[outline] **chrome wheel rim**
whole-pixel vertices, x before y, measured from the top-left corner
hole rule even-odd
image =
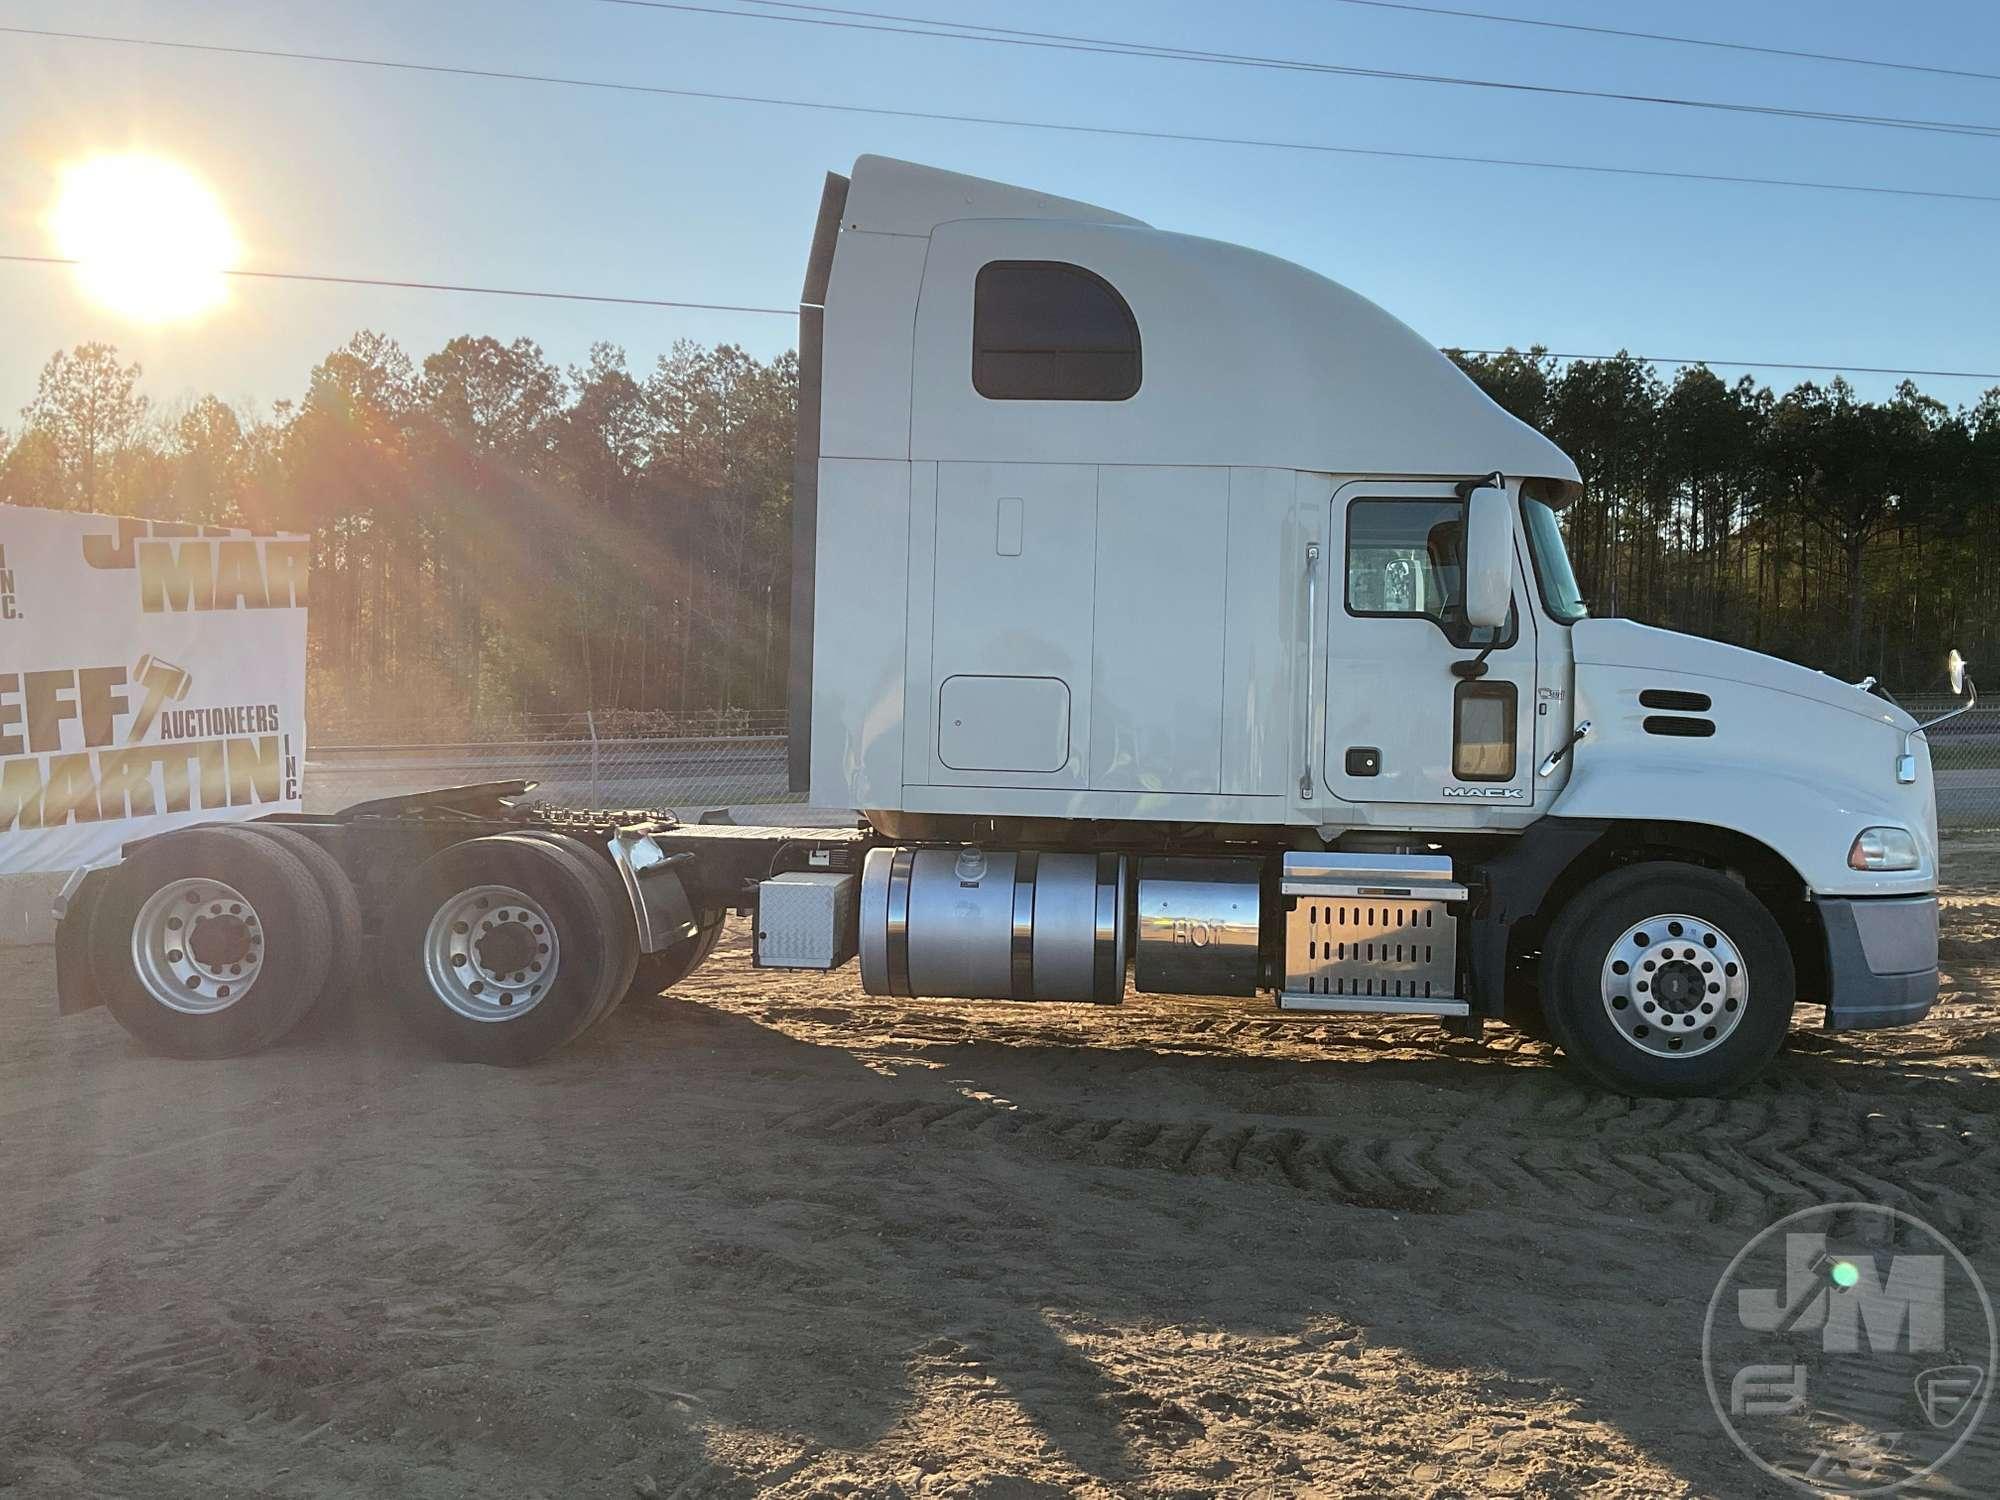
[[[455,1013],[472,1021],[497,1023],[520,1019],[544,1000],[559,968],[559,945],[554,924],[540,904],[519,889],[501,885],[483,885],[460,891],[439,907],[428,926],[424,946],[425,975],[434,994]]]
[[[156,1003],[185,1015],[207,1015],[224,1011],[240,1001],[261,974],[266,954],[265,933],[257,911],[238,890],[220,881],[190,876],[163,884],[142,905],[133,924],[130,948],[134,970],[142,989]]]
[[[1720,1047],[1741,1024],[1748,1002],[1747,967],[1740,949],[1724,930],[1703,918],[1668,912],[1631,925],[1611,946],[1601,970],[1601,998],[1614,1030],[1631,1046],[1652,1056],[1686,1059]]]

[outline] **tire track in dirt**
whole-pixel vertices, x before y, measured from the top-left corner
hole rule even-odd
[[[142,1348],[127,1356],[117,1374],[102,1386],[103,1399],[109,1407],[128,1414],[140,1412],[158,1396],[218,1385],[241,1370],[243,1355],[219,1331],[192,1331]]]
[[[200,1258],[214,1251],[235,1255],[258,1252],[272,1225],[295,1229],[298,1224],[296,1188],[308,1177],[305,1171],[289,1171],[266,1180],[237,1185],[186,1218],[163,1217],[141,1234],[104,1237],[102,1253],[86,1264],[49,1262],[44,1251],[18,1264],[0,1308],[9,1330],[0,1348],[31,1343],[68,1346],[77,1360],[113,1346],[92,1342],[83,1315],[113,1301],[133,1301],[149,1280],[164,1275],[185,1276]],[[234,1361],[212,1338],[190,1334],[115,1355],[124,1372],[111,1404],[121,1411],[180,1381],[198,1381]],[[292,1194],[294,1214],[277,1214],[274,1207]],[[32,1295],[37,1285],[60,1287],[53,1295]]]
[[[1837,1107],[1799,1095],[1768,1100],[1616,1101],[1612,1113],[1571,1089],[1569,1099],[1549,1098],[1487,1112],[1475,1108],[1444,1130],[1415,1123],[1404,1133],[1359,1135],[1253,1121],[1159,1120],[1112,1114],[1019,1108],[976,1100],[842,1101],[796,1113],[779,1122],[790,1133],[840,1144],[916,1144],[964,1149],[994,1146],[1087,1165],[1164,1171],[1286,1188],[1351,1204],[1421,1213],[1449,1213],[1489,1207],[1563,1211],[1572,1208],[1710,1222],[1765,1223],[1795,1208],[1831,1201],[1875,1201],[1918,1213],[1952,1236],[1980,1244],[1989,1215],[1985,1202],[2000,1185],[2000,1154],[1968,1127]]]

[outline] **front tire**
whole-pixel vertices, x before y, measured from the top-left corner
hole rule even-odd
[[[1797,988],[1789,945],[1767,907],[1747,889],[1713,870],[1675,862],[1656,862],[1627,867],[1600,878],[1572,896],[1543,947],[1542,1005],[1554,1040],[1570,1060],[1603,1086],[1623,1093],[1683,1096],[1729,1093],[1757,1077],[1775,1057],[1789,1029]]]

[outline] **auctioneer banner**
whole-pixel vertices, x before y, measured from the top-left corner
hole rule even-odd
[[[308,541],[300,537],[0,506],[0,874],[65,870],[111,860],[125,841],[188,824],[301,809]]]

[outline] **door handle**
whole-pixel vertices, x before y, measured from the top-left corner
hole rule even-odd
[[[1305,725],[1301,750],[1301,769],[1299,788],[1301,801],[1314,801],[1313,769],[1313,731],[1315,712],[1317,593],[1317,576],[1321,549],[1318,541],[1311,541],[1306,546],[1305,567],[1307,623],[1306,699]]]
[[[1591,720],[1584,720],[1577,724],[1571,736],[1547,755],[1538,768],[1537,774],[1541,778],[1550,777],[1562,762],[1591,731],[1593,726]]]

